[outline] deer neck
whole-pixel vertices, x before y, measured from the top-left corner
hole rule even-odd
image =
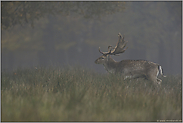
[[[115,69],[117,65],[117,62],[109,56],[108,56],[107,60],[103,65],[106,70],[110,73],[115,73]]]

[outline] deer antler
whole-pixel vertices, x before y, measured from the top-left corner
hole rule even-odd
[[[112,46],[110,44],[108,47],[108,52],[103,52],[100,50],[100,46],[99,48],[99,52],[103,54],[104,55],[106,55],[111,52],[112,48]]]
[[[109,47],[108,45],[108,52],[104,52],[100,51],[100,46],[99,48],[99,52],[103,54],[104,55],[115,55],[125,52],[128,47],[126,48],[125,49],[127,42],[128,41],[124,41],[124,37],[121,37],[123,36],[119,33],[118,35],[119,39],[115,47],[116,48],[112,48],[111,44]]]
[[[107,55],[108,52],[103,52],[100,50],[100,46],[99,48],[99,52],[104,55]]]
[[[123,36],[119,33],[118,35],[119,39],[113,51],[111,51],[111,55],[114,55],[119,54],[125,52],[125,51],[128,47],[125,49],[124,48],[126,47],[127,41],[124,41],[124,37],[121,37]]]
[[[112,46],[110,44],[108,47],[108,53],[110,53],[112,49]]]

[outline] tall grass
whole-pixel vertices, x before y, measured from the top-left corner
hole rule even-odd
[[[51,68],[25,69],[20,69],[10,73],[2,72],[1,89],[1,115],[2,121],[148,121],[171,120],[182,121],[182,106],[181,102],[182,92],[181,77],[177,76],[169,76],[163,79],[162,85],[159,90],[154,89],[149,81],[141,79],[131,80],[123,80],[119,75],[103,74],[98,74],[93,71],[78,67],[68,67],[64,68],[59,68],[55,69]]]

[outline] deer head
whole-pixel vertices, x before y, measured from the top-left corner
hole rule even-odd
[[[103,64],[107,62],[109,63],[110,61],[113,62],[115,61],[109,56],[112,55],[118,55],[118,57],[120,53],[124,53],[125,52],[127,48],[125,48],[127,43],[127,41],[124,41],[124,37],[121,37],[123,36],[119,33],[118,35],[119,39],[115,47],[113,49],[111,45],[108,46],[108,52],[103,52],[100,50],[100,46],[99,48],[99,52],[102,54],[104,54],[98,58],[95,62],[97,64]]]

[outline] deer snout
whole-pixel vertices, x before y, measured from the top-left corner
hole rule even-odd
[[[95,63],[98,64],[98,60],[99,59],[95,60]]]

